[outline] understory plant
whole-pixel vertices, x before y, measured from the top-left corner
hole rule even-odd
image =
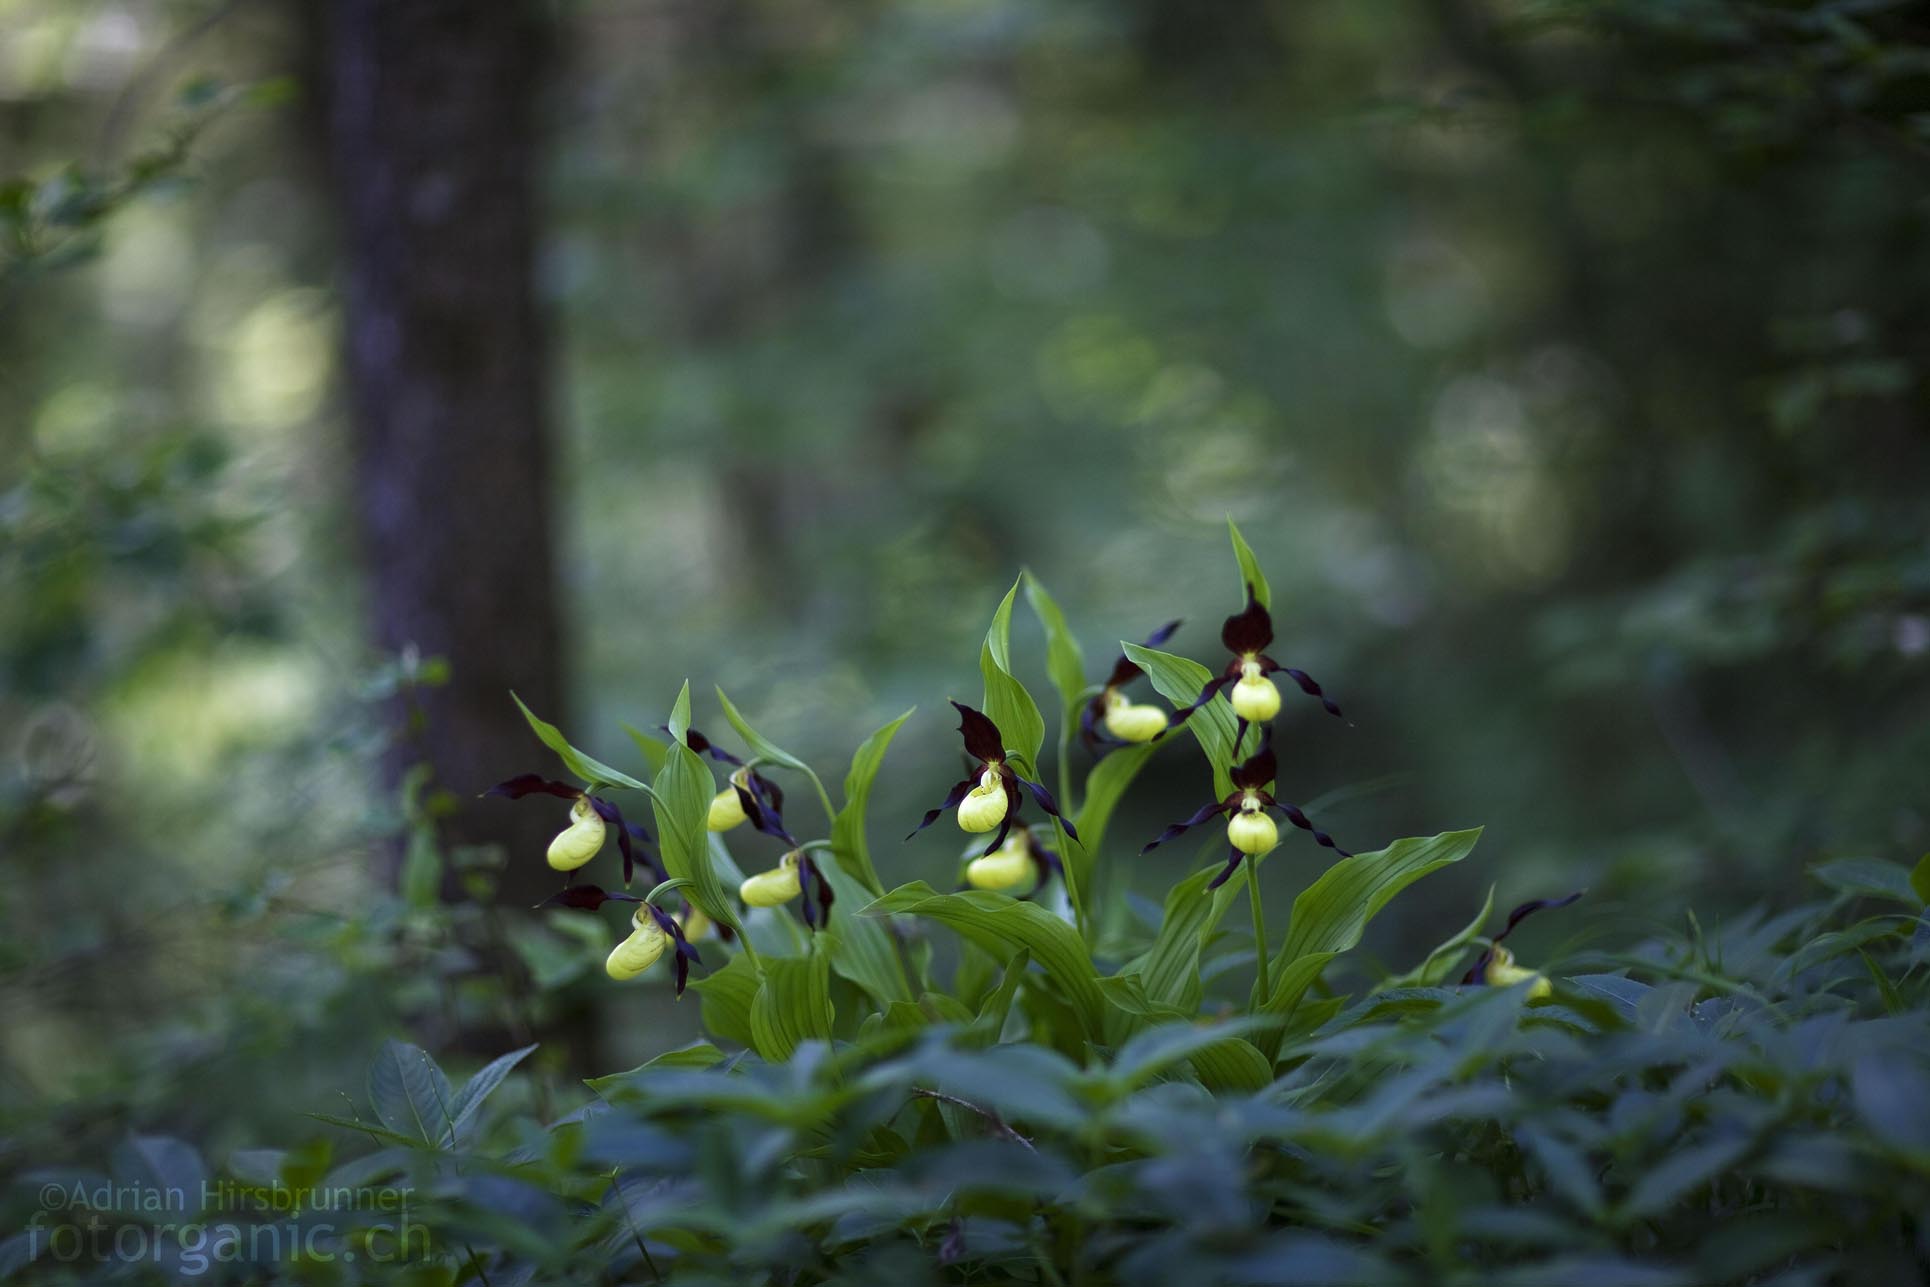
[[[980,649],[978,703],[953,702],[967,770],[923,819],[868,819],[871,786],[909,711],[858,747],[836,801],[814,768],[768,740],[720,690],[716,707],[741,751],[696,728],[687,684],[659,730],[628,729],[644,768],[637,777],[584,753],[534,712],[523,713],[568,778],[523,771],[494,792],[559,805],[561,831],[540,860],[558,871],[557,916],[623,917],[604,966],[614,985],[694,991],[708,1038],[584,1085],[572,1105],[546,1112],[510,1086],[528,1048],[499,1057],[457,1086],[425,1050],[390,1042],[360,1097],[304,1147],[235,1152],[214,1172],[183,1142],[137,1138],[117,1166],[184,1189],[219,1176],[298,1194],[385,1187],[408,1194],[405,1217],[324,1210],[263,1215],[247,1226],[311,1237],[298,1258],[238,1246],[223,1260],[183,1224],[147,1271],[254,1281],[595,1282],[1736,1284],[1914,1282],[1930,1253],[1930,1027],[1924,1020],[1930,867],[1855,860],[1818,868],[1827,898],[1670,938],[1543,968],[1518,962],[1504,940],[1524,918],[1574,903],[1562,890],[1498,915],[1491,895],[1458,932],[1353,997],[1329,987],[1328,971],[1394,896],[1475,849],[1474,828],[1345,850],[1290,795],[1271,742],[1281,673],[1335,716],[1341,708],[1311,677],[1274,659],[1268,580],[1235,528],[1237,579],[1216,668],[1163,649],[1174,627],[1123,648],[1097,683],[1053,598],[1029,576],[1004,597]],[[1155,757],[1205,803],[1155,836],[1119,834],[1114,815]],[[1167,855],[1206,835],[1152,917],[1102,905],[1126,894],[1105,868],[1141,848]],[[1047,719],[1013,670],[1010,621],[1021,589],[1044,629],[1058,744],[1045,771]],[[872,860],[871,832],[887,824],[928,856],[929,877],[886,889]],[[1270,928],[1256,873],[1268,861],[1326,864]],[[0,1268],[58,1277],[72,1268],[16,1238],[0,1246]],[[785,785],[815,797],[821,835],[787,809]],[[942,823],[964,832],[963,847],[929,839]]]

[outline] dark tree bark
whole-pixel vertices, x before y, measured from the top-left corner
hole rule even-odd
[[[389,768],[396,774],[426,760],[451,809],[443,834],[454,843],[504,842],[511,846],[503,899],[528,905],[556,884],[540,857],[561,811],[475,800],[479,790],[516,772],[551,768],[508,697],[512,687],[538,712],[561,714],[564,682],[550,491],[546,329],[535,297],[537,114],[548,36],[537,0],[327,0],[326,108],[334,186],[340,195],[347,282],[348,371],[355,419],[356,488],[375,642],[387,651],[414,645],[451,663],[450,683],[421,693],[421,720],[408,720]]]

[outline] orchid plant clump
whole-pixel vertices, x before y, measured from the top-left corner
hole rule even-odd
[[[1252,910],[1250,1030],[1229,1035],[1192,1063],[1204,1081],[1240,1083],[1269,1077],[1283,1037],[1330,1012],[1336,999],[1306,1000],[1331,960],[1357,942],[1368,918],[1405,885],[1469,853],[1478,832],[1450,832],[1353,855],[1280,793],[1273,730],[1283,708],[1271,676],[1284,674],[1336,716],[1341,709],[1308,674],[1275,661],[1270,586],[1237,528],[1231,528],[1242,598],[1219,632],[1231,659],[1218,672],[1163,648],[1183,629],[1178,619],[1121,648],[1100,683],[1089,683],[1082,651],[1055,600],[1029,573],[1003,598],[979,652],[983,694],[977,705],[951,699],[967,771],[906,835],[909,842],[949,814],[969,844],[925,880],[886,889],[871,858],[866,825],[870,790],[889,746],[912,711],[878,730],[854,756],[839,805],[810,765],[763,737],[720,690],[718,704],[743,750],[730,750],[692,726],[687,684],[656,733],[626,728],[651,776],[635,778],[576,749],[559,730],[523,708],[531,727],[578,781],[521,773],[489,792],[514,799],[538,794],[570,801],[569,816],[545,856],[564,881],[548,905],[592,914],[611,901],[630,908],[629,930],[610,953],[605,972],[620,982],[643,979],[666,954],[675,962],[677,991],[696,988],[710,1032],[780,1059],[805,1040],[854,1036],[883,1024],[982,1020],[993,1032],[1013,1024],[1068,1052],[1125,1039],[1151,1022],[1198,1012],[1208,957],[1223,948],[1217,925],[1242,890]],[[1140,847],[1113,841],[1111,821],[1152,757],[1163,756],[1175,777],[1201,771],[1174,745],[1183,730],[1204,756],[1212,800]],[[1219,817],[1226,821],[1221,857],[1172,886],[1161,923],[1134,927],[1120,916],[1125,864]],[[1257,870],[1282,844],[1277,814],[1339,859],[1298,896],[1284,937],[1268,934]],[[1021,587],[1043,628],[1058,711],[1057,782],[1049,787],[1040,769],[1047,719],[1011,664],[1011,616]],[[1485,950],[1465,983],[1522,986],[1536,998],[1551,994],[1550,980],[1519,965],[1499,942],[1464,935],[1460,947]],[[947,927],[959,936],[959,963],[949,988],[933,976],[933,956],[913,928],[921,922]],[[805,780],[823,815],[817,836],[787,817],[782,775]],[[577,879],[614,836],[623,864],[620,890]],[[612,799],[628,793],[648,803],[655,831],[628,822]],[[1175,709],[1127,695],[1143,679]],[[765,843],[774,852],[747,867],[739,862]],[[714,939],[716,959],[700,957],[696,940]],[[646,892],[628,892],[640,870],[652,878]]]

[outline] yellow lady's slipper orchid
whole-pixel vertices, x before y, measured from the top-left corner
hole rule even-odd
[[[975,858],[966,866],[965,881],[973,888],[996,891],[1008,889],[1027,882],[1037,882],[1038,866],[1031,854],[1029,841],[1024,838],[1028,833],[1022,831],[1012,835],[1000,849],[991,854]]]
[[[571,824],[551,841],[547,851],[547,864],[559,871],[572,871],[588,863],[602,847],[606,834],[606,824],[591,805],[587,797],[579,797],[570,810]]]
[[[714,929],[713,921],[699,908],[693,904],[689,906],[683,915],[680,922],[685,938],[690,941],[695,941],[704,937]]]
[[[1489,986],[1505,987],[1529,981],[1528,997],[1531,1001],[1552,997],[1553,989],[1550,980],[1540,973],[1517,965],[1511,951],[1505,947],[1495,946],[1490,952],[1488,961],[1483,971],[1483,979]]]
[[[1315,827],[1299,807],[1276,799],[1268,789],[1276,775],[1276,760],[1270,746],[1266,746],[1230,771],[1235,790],[1222,800],[1205,806],[1184,822],[1171,825],[1141,850],[1146,852],[1217,816],[1231,814],[1228,822],[1229,858],[1208,888],[1216,888],[1230,877],[1243,859],[1268,852],[1278,844],[1278,829],[1268,811],[1277,810],[1296,826],[1311,833],[1316,842],[1344,857],[1352,856],[1337,845],[1329,835]]]
[[[613,980],[626,981],[636,977],[656,962],[670,943],[671,937],[643,907],[633,915],[631,933],[611,951],[606,961],[606,972]]]
[[[640,827],[626,822],[616,805],[570,783],[546,779],[533,773],[518,776],[493,786],[485,795],[519,799],[530,794],[545,794],[572,801],[569,826],[554,838],[547,850],[547,861],[552,868],[570,872],[584,865],[600,851],[608,827],[614,826],[624,862],[624,880],[628,884],[639,861],[653,872],[657,866],[647,849],[639,852],[634,841],[650,842],[649,833]]]
[[[739,893],[744,903],[754,907],[774,907],[799,896],[801,889],[798,852],[794,851],[784,855],[778,867],[748,877],[741,883]]]
[[[1341,709],[1324,694],[1319,684],[1302,671],[1282,665],[1264,652],[1273,643],[1273,631],[1269,611],[1258,603],[1252,584],[1247,585],[1247,607],[1223,623],[1222,643],[1235,657],[1219,675],[1207,681],[1194,704],[1175,713],[1174,724],[1181,723],[1231,683],[1231,704],[1240,724],[1237,731],[1243,737],[1247,723],[1266,723],[1276,716],[1280,707],[1280,692],[1267,675],[1285,673],[1308,695],[1318,698],[1329,713],[1340,717]]]
[[[956,809],[960,828],[970,833],[997,832],[981,855],[991,855],[1004,844],[1016,817],[1021,787],[1032,795],[1043,810],[1060,821],[1069,837],[1078,839],[1076,825],[1063,817],[1055,799],[1043,784],[1023,778],[1007,760],[1003,737],[996,725],[983,713],[955,701],[951,703],[961,716],[960,730],[967,754],[978,762],[978,768],[952,788],[940,805],[928,811],[906,839],[931,825],[945,810]]]
[[[739,794],[734,773],[730,784],[715,794],[709,806],[707,820],[707,829],[714,832],[725,832],[745,822],[748,816]]]
[[[1165,711],[1153,705],[1132,703],[1116,691],[1108,696],[1103,723],[1105,728],[1114,738],[1127,743],[1142,743],[1152,741],[1167,729],[1170,719]]]
[[[1539,911],[1567,906],[1579,899],[1584,891],[1578,891],[1562,898],[1533,900],[1519,905],[1510,911],[1503,929],[1489,941],[1489,946],[1462,978],[1463,985],[1482,984],[1504,987],[1529,982],[1528,999],[1538,1000],[1553,996],[1552,984],[1545,975],[1518,965],[1512,951],[1501,943],[1527,917]]]
[[[802,916],[807,926],[815,931],[827,917],[835,895],[810,854],[799,848],[785,854],[776,868],[750,876],[741,883],[738,894],[746,904],[753,907],[776,907],[802,895]]]
[[[1123,691],[1126,686],[1144,675],[1143,669],[1122,653],[1115,661],[1105,683],[1082,710],[1080,720],[1080,740],[1097,757],[1102,757],[1115,745],[1147,743],[1156,739],[1170,727],[1168,714],[1158,706],[1133,702]],[[1156,648],[1165,643],[1182,623],[1176,619],[1165,624],[1145,640],[1144,647]]]
[[[1229,819],[1227,831],[1229,842],[1233,848],[1244,854],[1258,857],[1271,851],[1279,842],[1277,826],[1256,799],[1249,797]]]
[[[981,775],[979,784],[969,792],[957,807],[957,821],[962,830],[971,833],[982,833],[992,831],[1005,819],[1009,809],[1009,801],[1004,785],[995,769],[987,768]]]

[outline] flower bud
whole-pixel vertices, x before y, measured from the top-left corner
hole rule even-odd
[[[974,888],[988,890],[1002,890],[1038,880],[1036,864],[1022,841],[1014,838],[993,853],[974,859],[967,867],[965,876],[967,883]]]
[[[1270,679],[1259,673],[1253,663],[1248,663],[1248,671],[1232,686],[1231,703],[1235,714],[1251,723],[1263,723],[1271,720],[1279,711],[1281,699],[1278,689]]]
[[[1528,998],[1533,1001],[1550,997],[1553,991],[1551,981],[1537,972],[1517,965],[1511,951],[1505,947],[1497,945],[1491,949],[1491,955],[1484,972],[1484,980],[1491,986],[1504,987],[1532,981],[1528,991]]]
[[[612,950],[606,961],[606,972],[613,980],[626,981],[635,977],[651,966],[662,954],[669,941],[669,936],[657,923],[646,909],[641,908],[633,915],[633,932]]]
[[[575,870],[590,861],[601,849],[605,836],[606,824],[587,797],[579,797],[571,807],[571,824],[553,839],[547,850],[547,863],[554,869],[565,872]]]
[[[1230,844],[1242,853],[1258,857],[1266,853],[1278,845],[1278,829],[1272,818],[1263,811],[1242,809],[1229,820],[1227,832]]]
[[[957,807],[957,816],[960,827],[966,832],[983,833],[996,829],[1005,817],[1008,809],[1008,802],[1002,781],[996,771],[987,769],[978,784]]]
[[[774,907],[799,896],[801,889],[798,861],[795,852],[784,855],[778,867],[746,878],[740,886],[739,895],[745,904],[755,907]]]
[[[730,783],[715,795],[710,803],[707,820],[707,830],[715,832],[727,831],[746,821],[747,815],[737,788],[737,779],[734,773]]]
[[[1166,729],[1169,721],[1166,712],[1158,707],[1147,704],[1133,704],[1120,698],[1108,703],[1103,723],[1106,729],[1112,736],[1124,742],[1141,743],[1151,741]]]

